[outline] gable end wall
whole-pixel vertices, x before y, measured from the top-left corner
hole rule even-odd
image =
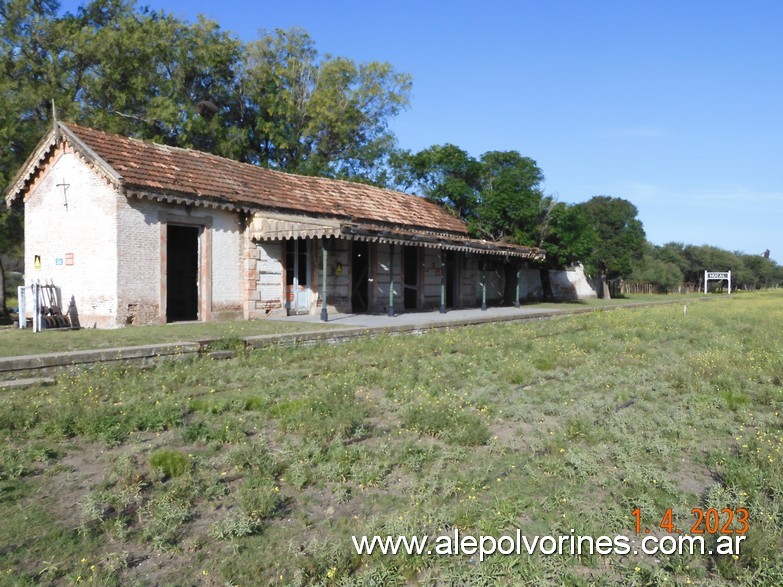
[[[25,201],[25,284],[39,283],[53,283],[60,288],[63,313],[72,305],[82,327],[112,327],[117,325],[117,208],[120,195],[75,154],[67,149],[58,148],[36,181]],[[32,315],[32,300],[28,299],[28,315]],[[36,269],[35,256],[40,256],[40,269]],[[67,190],[64,196],[63,186],[57,184],[67,184]]]

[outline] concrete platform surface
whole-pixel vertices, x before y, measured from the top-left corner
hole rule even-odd
[[[378,328],[400,326],[413,326],[420,325],[424,327],[431,324],[444,324],[449,322],[462,323],[468,322],[501,321],[529,318],[535,315],[550,315],[554,313],[566,313],[575,311],[573,306],[561,309],[555,308],[543,308],[535,306],[521,306],[520,308],[508,307],[492,307],[483,311],[477,308],[452,310],[445,313],[441,313],[437,311],[399,313],[392,317],[382,314],[351,314],[329,313],[328,318],[328,323],[333,325],[369,328]],[[276,320],[293,321],[305,323],[316,323],[321,322],[319,313],[315,314],[275,318]]]

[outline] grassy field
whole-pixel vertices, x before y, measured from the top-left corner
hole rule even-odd
[[[783,292],[764,292],[689,304],[686,319],[680,305],[575,315],[544,322],[480,326],[417,336],[378,337],[341,344],[259,350],[225,361],[191,358],[145,369],[102,367],[58,379],[57,385],[0,394],[0,584],[193,585],[783,585],[783,430]],[[697,522],[693,508],[724,510],[748,509],[748,531],[740,555],[492,555],[481,563],[476,555],[356,555],[351,535],[443,534],[500,535],[624,535],[639,541],[634,513],[638,507],[640,527],[662,536],[661,520],[670,508],[674,523],[687,531]],[[741,530],[738,520],[724,529]],[[712,547],[719,537],[705,534]]]

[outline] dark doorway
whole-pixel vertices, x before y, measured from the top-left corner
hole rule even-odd
[[[458,283],[458,272],[457,253],[453,251],[448,251],[446,254],[446,305],[449,309],[455,307],[455,299],[458,299],[457,285]]]
[[[504,278],[504,291],[501,305],[506,306],[514,305],[516,301],[517,287],[517,274],[519,266],[517,262],[507,262],[503,264]]]
[[[199,248],[198,243],[200,231],[199,227],[167,225],[167,303],[166,318],[167,322],[186,321],[198,320],[198,313],[199,299],[198,293],[199,277]]]
[[[416,309],[418,305],[418,285],[419,265],[418,261],[419,255],[419,251],[417,247],[409,246],[403,246],[403,265],[404,309]]]
[[[367,242],[361,241],[352,241],[352,248],[351,271],[351,300],[352,312],[367,312],[369,308],[369,247]]]

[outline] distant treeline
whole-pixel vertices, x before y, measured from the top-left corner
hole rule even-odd
[[[732,252],[709,245],[696,246],[674,242],[659,246],[648,244],[641,258],[635,262],[632,273],[628,276],[628,280],[653,284],[659,293],[677,291],[684,287],[703,292],[705,271],[731,271],[733,289],[751,290],[783,286],[783,268],[769,258],[769,251],[759,254],[748,254],[741,252]],[[709,288],[725,287],[725,284],[710,281]]]

